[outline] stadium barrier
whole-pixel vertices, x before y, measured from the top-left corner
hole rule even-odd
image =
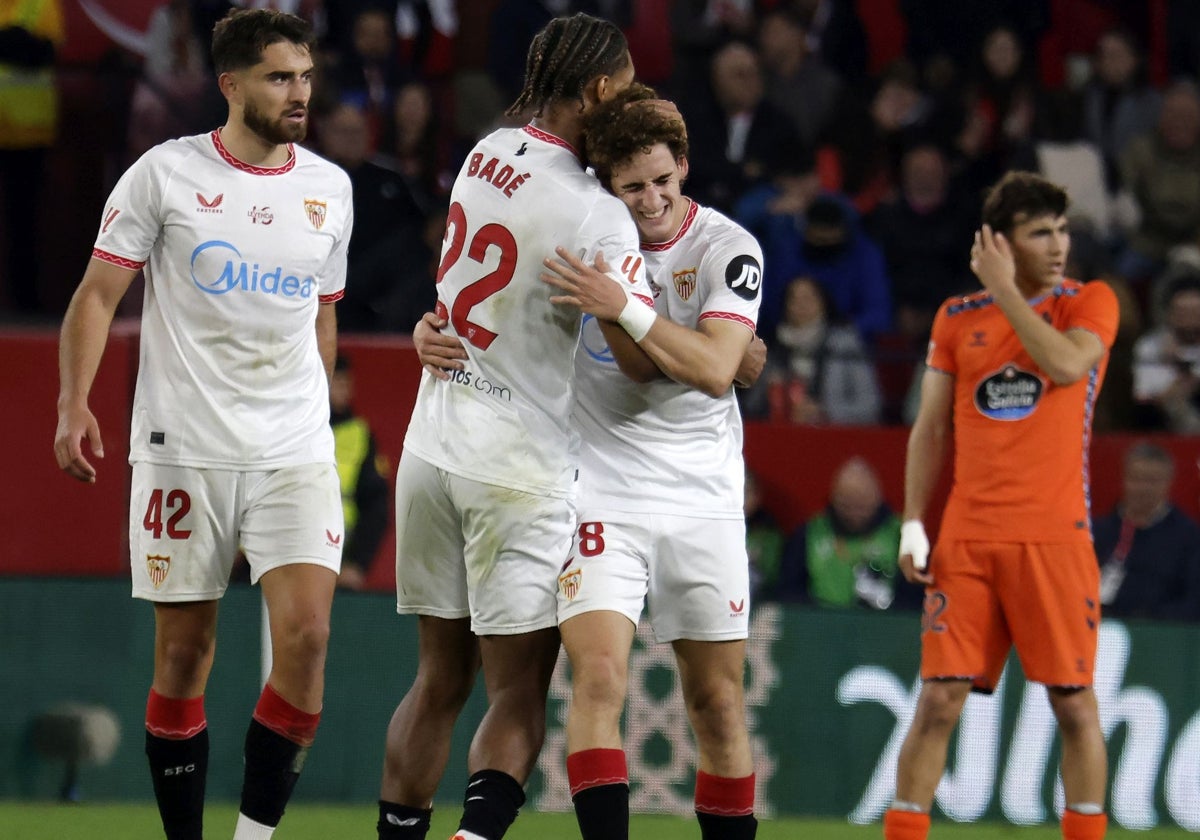
[[[856,822],[875,822],[890,801],[896,756],[916,698],[919,615],[817,610],[766,604],[753,611],[746,686],[758,778],[760,811],[767,815],[841,816]],[[0,779],[0,797],[55,798],[63,771],[31,747],[31,726],[44,712],[69,701],[112,709],[123,735],[110,763],[79,768],[78,795],[85,800],[147,800],[151,792],[143,755],[143,718],[152,652],[152,609],[129,598],[128,583],[99,579],[0,578]],[[1200,627],[1105,621],[1101,628],[1097,689],[1111,763],[1111,817],[1117,825],[1144,830],[1173,824],[1200,831]],[[300,800],[368,803],[377,797],[384,727],[415,672],[415,620],[395,615],[393,599],[383,594],[340,592],[335,603],[323,724],[295,795]],[[970,697],[936,801],[940,815],[960,822],[987,819],[1027,824],[1053,820],[1062,803],[1053,723],[1042,687],[1025,683],[1013,661],[994,695]],[[631,663],[627,737],[634,812],[689,812],[696,757],[668,647],[648,645],[643,627]],[[260,599],[256,590],[235,584],[222,604],[217,660],[206,701],[212,736],[209,798],[236,801],[240,788],[241,748],[248,717],[260,689]],[[548,740],[531,785],[530,807],[544,811],[570,808],[564,765],[567,674],[562,661],[552,686]],[[477,690],[456,732],[453,755],[439,800],[455,808],[465,779],[465,752],[485,701]]]
[[[91,406],[98,419],[106,452],[94,487],[66,479],[56,466],[51,445],[56,422],[57,374],[57,334],[48,330],[0,330],[0,438],[9,442],[0,496],[0,575],[127,576],[129,468],[126,464],[132,399],[138,355],[137,323],[125,321],[115,326],[92,393]],[[758,473],[765,503],[787,531],[824,507],[831,478],[841,464],[854,455],[865,457],[880,473],[887,501],[898,510],[902,505],[904,456],[908,430],[898,427],[813,427],[753,422],[745,424],[745,452],[748,465]],[[355,409],[370,422],[392,481],[421,373],[411,341],[403,337],[342,336],[339,347],[355,365]],[[1091,463],[1093,510],[1107,513],[1118,496],[1123,452],[1134,439],[1132,435],[1100,435],[1093,441]],[[1179,462],[1172,498],[1191,516],[1200,516],[1200,437],[1156,437]],[[394,539],[389,529],[368,580],[371,589],[388,592],[394,584]],[[947,469],[931,509],[935,512],[950,483]]]

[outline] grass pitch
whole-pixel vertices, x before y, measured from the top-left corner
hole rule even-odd
[[[0,802],[0,837],[9,840],[154,840],[163,836],[154,804],[75,804]],[[297,804],[288,809],[275,840],[368,840],[375,837],[376,808],[372,805],[327,805]],[[796,819],[762,820],[757,835],[762,840],[882,840],[879,825],[858,826],[839,820]],[[1059,840],[1061,835],[1056,825],[1024,827],[990,823],[961,824],[935,819],[929,840]],[[548,814],[523,812],[507,835],[505,840],[576,840],[579,836],[573,814]],[[698,840],[699,832],[694,820],[668,816],[633,816],[630,840]],[[237,812],[234,804],[210,804],[206,816],[206,836],[213,838],[231,838]],[[445,840],[454,832],[459,808],[448,805],[437,808],[428,840]],[[1160,828],[1153,831],[1154,840],[1194,840],[1194,836],[1179,828]],[[1114,828],[1109,831],[1108,840],[1144,840],[1147,834]]]

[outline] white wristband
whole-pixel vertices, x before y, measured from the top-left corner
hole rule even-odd
[[[930,550],[930,545],[921,520],[911,519],[902,523],[900,533],[899,556],[911,555],[915,570],[922,571],[926,569]]]
[[[619,316],[616,322],[632,337],[635,342],[641,342],[646,336],[652,327],[657,317],[654,309],[630,293],[627,293],[627,302]]]

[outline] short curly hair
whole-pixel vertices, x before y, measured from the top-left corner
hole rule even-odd
[[[666,144],[676,160],[688,154],[688,141],[686,127],[681,117],[669,107],[661,107],[663,103],[652,88],[635,83],[609,101],[598,105],[589,112],[584,121],[584,146],[587,159],[602,181],[607,184],[614,168],[630,160],[638,153],[644,153],[660,143]]]

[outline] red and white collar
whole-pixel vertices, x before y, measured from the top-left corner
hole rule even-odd
[[[540,140],[549,144],[559,146],[566,149],[572,153],[576,158],[580,157],[579,152],[570,143],[559,137],[536,127],[531,123],[523,126],[523,131],[536,139]]]
[[[668,250],[680,241],[690,228],[699,210],[699,205],[691,199],[687,199],[690,204],[678,231],[668,241],[656,243],[642,243],[640,247],[642,251],[662,252]]]
[[[215,148],[220,157],[233,167],[249,174],[261,176],[268,176],[284,174],[290,171],[294,167],[296,160],[296,153],[292,143],[287,144],[288,158],[285,163],[277,167],[264,167],[252,165],[244,162],[235,157],[225,146],[220,135],[219,129],[212,131],[210,135]]]

